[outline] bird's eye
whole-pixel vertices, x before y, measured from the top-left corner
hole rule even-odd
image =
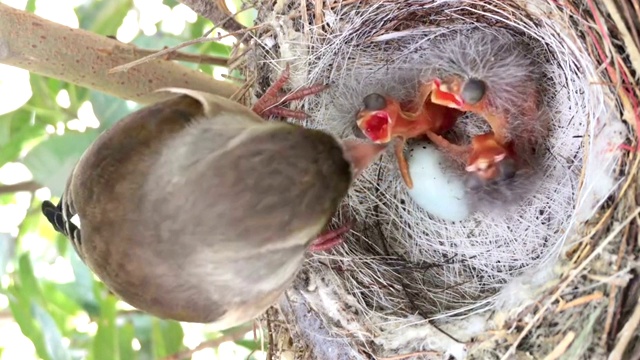
[[[499,175],[500,180],[507,180],[512,178],[516,175],[517,167],[516,161],[510,158],[506,158],[495,165],[498,167]]]
[[[486,185],[485,181],[481,178],[475,173],[469,173],[465,178],[464,183],[467,189],[472,191],[476,191]]]
[[[484,96],[486,92],[487,88],[486,83],[481,80],[472,78],[467,80],[463,85],[462,90],[460,94],[464,102],[472,105],[478,103]]]
[[[387,105],[386,99],[381,95],[377,93],[372,93],[364,97],[363,102],[365,109],[371,111],[375,111],[384,109]]]

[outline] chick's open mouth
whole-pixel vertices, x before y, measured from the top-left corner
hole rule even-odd
[[[432,91],[431,97],[431,101],[436,104],[450,107],[460,109],[465,104],[461,97],[453,93],[443,90],[442,89],[442,82],[436,79],[434,82],[434,87]]]
[[[390,115],[385,111],[376,111],[362,118],[358,123],[358,125],[367,137],[374,142],[381,143],[387,142],[390,140],[390,136],[392,123]]]

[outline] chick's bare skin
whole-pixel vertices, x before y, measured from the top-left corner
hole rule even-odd
[[[426,82],[421,85],[415,100],[402,103],[392,97],[374,93],[367,95],[363,100],[363,108],[356,116],[356,124],[366,137],[377,143],[387,143],[397,138],[394,146],[396,159],[403,181],[408,188],[413,188],[413,182],[409,170],[408,164],[404,155],[404,148],[408,139],[442,133],[452,128],[463,113],[457,109],[431,102],[431,98],[434,87],[433,82]]]
[[[142,109],[126,117],[105,133],[86,151],[74,170],[59,207],[43,206],[43,211],[56,228],[70,236],[79,255],[97,276],[117,295],[135,307],[160,317],[189,322],[215,322],[220,329],[236,326],[257,316],[275,301],[289,284],[300,266],[306,249],[329,221],[349,187],[354,171],[342,146],[328,134],[281,122],[266,122],[249,109],[225,99],[193,92]],[[74,232],[68,219],[76,212],[81,220],[81,230]],[[57,209],[64,214],[64,223],[60,223]]]

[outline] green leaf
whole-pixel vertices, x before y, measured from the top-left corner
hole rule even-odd
[[[154,318],[146,314],[133,314],[129,317],[133,323],[135,330],[135,336],[138,340],[141,346],[138,356],[140,360],[155,360],[152,335],[153,323]]]
[[[75,277],[75,282],[68,284],[60,284],[59,287],[60,291],[73,300],[80,306],[92,317],[96,317],[100,316],[101,305],[95,295],[94,290],[94,286],[96,283],[90,270],[82,261],[77,254],[72,248],[69,248],[69,257]]]
[[[67,284],[62,284],[50,282],[43,279],[40,283],[43,293],[47,301],[47,307],[50,311],[54,308],[65,315],[65,320],[70,316],[76,315],[81,309],[79,305],[73,298],[69,296],[61,289],[61,285],[69,285]]]
[[[243,347],[251,351],[256,351],[261,350],[262,347],[259,341],[240,339],[242,340],[236,340],[235,343],[236,344]]]
[[[152,334],[154,350],[154,354],[156,358],[162,358],[178,352],[182,347],[182,342],[184,337],[184,333],[180,323],[173,321],[166,321],[157,319],[153,319],[153,323]]]
[[[10,286],[9,291],[10,308],[14,319],[18,324],[23,334],[30,339],[34,346],[39,357],[44,360],[51,360],[46,347],[43,333],[39,326],[35,322],[31,310],[31,301],[20,285]]]
[[[36,1],[37,0],[28,0],[25,10],[26,11],[30,13],[32,13],[35,11]]]
[[[114,124],[125,116],[132,112],[133,109],[130,108],[125,100],[109,95],[96,91],[91,91],[89,98],[92,104],[94,113],[101,123],[100,129],[104,130],[110,128]]]
[[[21,238],[22,236],[27,234],[38,233],[40,228],[43,223],[45,223],[52,227],[43,215],[37,208],[38,211],[34,211],[30,213],[27,213],[27,215],[22,222],[19,227],[19,233],[18,237]],[[39,201],[36,206],[40,206]],[[31,202],[35,202],[35,200]],[[33,209],[33,203],[32,206]]]
[[[137,355],[132,347],[132,343],[134,339],[135,333],[135,329],[132,323],[126,321],[118,330],[118,335],[119,355],[120,359],[127,360],[133,360],[137,359]]]
[[[5,274],[7,265],[12,260],[15,249],[15,240],[10,234],[6,233],[0,233],[0,279]]]
[[[0,116],[0,136],[8,140],[0,145],[0,167],[9,162],[16,161],[27,144],[35,140],[43,139],[46,133],[44,124],[34,123],[35,112],[22,109],[15,110],[17,111]]]
[[[208,42],[201,45],[198,49],[200,53],[210,55],[212,56],[229,57],[232,51],[232,47],[218,42]]]
[[[42,109],[53,110],[53,109],[57,110],[61,109],[54,98],[58,92],[52,93],[50,84],[59,89],[62,85],[60,80],[53,79],[32,73],[30,75],[30,82],[33,94],[28,103],[31,106]],[[56,121],[61,121],[64,116],[60,112],[55,120]]]
[[[44,300],[42,293],[36,278],[33,271],[32,263],[30,258],[29,253],[23,253],[19,258],[19,264],[18,273],[22,292],[27,298],[32,299],[38,302]]]
[[[34,180],[48,187],[53,195],[60,196],[63,192],[70,174],[73,168],[84,152],[97,137],[99,132],[94,130],[83,133],[70,132],[62,136],[53,136],[34,147],[25,157],[23,162],[29,169],[32,172]]]
[[[209,20],[199,16],[198,17],[195,23],[190,26],[187,25],[189,37],[193,39],[201,37],[205,32],[205,27],[207,27],[207,29],[211,28],[212,24]]]
[[[62,342],[62,336],[52,317],[48,314],[46,310],[41,307],[36,303],[32,303],[32,310],[35,319],[41,327],[43,332],[45,346],[49,355],[50,355],[52,359],[59,360],[71,360],[70,354],[64,346]]]
[[[238,22],[247,27],[253,26],[257,15],[257,10],[252,8],[247,10],[241,11],[235,17]],[[241,10],[246,0],[232,0],[233,3],[238,10]]]
[[[78,17],[81,29],[86,29],[98,34],[109,36],[115,36],[118,29],[121,25],[125,16],[133,6],[132,0],[113,1],[107,0],[96,0],[87,2],[75,10]]]
[[[164,339],[162,335],[162,331],[160,327],[160,319],[153,319],[152,336],[154,357],[157,359],[163,358],[169,355],[165,345]]]
[[[56,232],[56,233],[51,236],[46,238],[54,238],[55,240],[57,253],[62,255],[67,253],[67,252],[70,247],[70,240],[61,234]],[[51,224],[48,226],[52,228]]]
[[[90,359],[97,360],[114,360],[118,359],[118,352],[119,348],[118,333],[115,320],[117,312],[116,306],[117,300],[114,296],[106,296],[101,302],[101,317],[97,319],[98,327],[94,340],[90,355]]]
[[[161,49],[165,46],[169,47],[173,47],[181,44],[184,40],[171,34],[159,32],[151,36],[143,35],[138,36],[131,42],[142,49],[157,50]],[[194,53],[193,47],[188,47],[180,50],[189,53]]]
[[[11,139],[11,124],[12,124],[10,120],[12,118],[9,116],[2,116],[4,117],[0,117],[0,147],[3,147],[9,143]]]

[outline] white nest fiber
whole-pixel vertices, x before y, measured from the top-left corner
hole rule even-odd
[[[464,341],[489,328],[487,309],[508,311],[533,298],[536,288],[550,280],[564,242],[578,235],[582,224],[617,186],[612,169],[620,154],[612,147],[622,142],[626,134],[604,87],[591,85],[597,78],[594,65],[586,50],[546,1],[528,1],[525,9],[515,1],[454,1],[414,0],[339,7],[323,13],[326,24],[323,30],[299,26],[298,33],[291,33],[293,25],[281,26],[286,16],[267,19],[277,30],[280,54],[266,56],[291,62],[296,86],[330,82],[332,88],[308,101],[305,109],[313,118],[305,125],[320,128],[344,138],[354,136],[355,117],[364,96],[375,91],[404,99],[414,96],[418,82],[428,74],[454,70],[450,60],[458,58],[458,71],[478,73],[499,86],[496,98],[517,115],[524,83],[513,79],[536,77],[543,99],[540,120],[551,120],[537,154],[532,159],[536,176],[530,178],[522,200],[504,202],[507,211],[481,211],[456,224],[433,217],[416,205],[406,192],[391,152],[378,161],[356,182],[340,214],[340,221],[350,220],[356,223],[346,242],[332,253],[314,255],[306,264],[298,285],[280,305],[294,314],[301,332],[312,344],[319,359],[354,358],[368,354],[394,354],[394,349],[437,350],[461,359],[468,349],[453,339]],[[483,120],[467,114],[456,126],[468,136],[487,129]],[[435,319],[452,337],[444,336],[426,323]],[[527,64],[516,63],[524,57],[511,56],[508,51],[524,51]],[[533,66],[534,73],[518,73],[525,66]],[[490,207],[500,209],[500,202],[492,202]]]

